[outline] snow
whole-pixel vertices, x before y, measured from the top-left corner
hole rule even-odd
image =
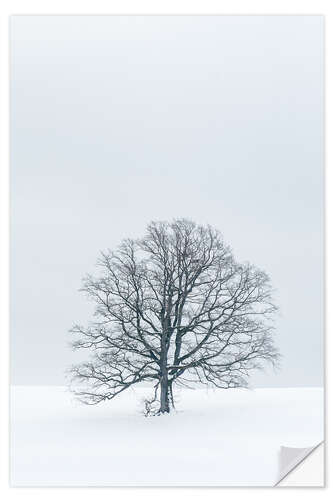
[[[142,400],[147,392],[147,387],[125,392],[117,400],[94,406],[79,405],[65,387],[45,386],[13,386],[11,396],[11,482],[13,486],[272,486],[278,478],[278,460],[280,447],[311,447],[323,440],[323,389],[310,388],[203,390],[183,390],[178,396],[178,410],[170,415],[146,418],[141,414]]]

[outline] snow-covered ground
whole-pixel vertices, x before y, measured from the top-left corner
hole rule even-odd
[[[85,406],[73,401],[72,395],[63,387],[45,386],[17,386],[12,388],[11,409],[11,483],[15,486],[243,486],[272,486],[278,477],[278,457],[280,446],[309,447],[323,440],[323,391],[319,388],[258,389],[250,391],[241,389],[208,391],[202,389],[181,391],[177,412],[167,416],[145,418],[141,413],[141,401],[148,389],[144,388],[126,392],[113,401],[95,406]]]

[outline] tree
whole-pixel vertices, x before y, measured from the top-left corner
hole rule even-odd
[[[93,352],[90,361],[73,367],[72,372],[76,395],[85,403],[93,404],[112,399],[125,390],[144,381],[150,381],[154,387],[154,396],[146,402],[146,413],[161,414],[169,412],[174,403],[173,386],[178,385],[192,386],[198,383],[224,388],[246,387],[250,370],[262,367],[265,361],[275,362],[279,356],[272,339],[274,313],[276,308],[272,301],[272,289],[267,274],[248,263],[240,264],[236,262],[229,247],[225,244],[220,233],[211,227],[198,225],[186,218],[170,222],[151,222],[143,239],[125,239],[117,250],[101,253],[98,265],[102,271],[99,277],[87,276],[82,289],[96,305],[94,321],[86,328],[76,324],[71,331],[78,338],[72,344],[75,349],[86,349]]]

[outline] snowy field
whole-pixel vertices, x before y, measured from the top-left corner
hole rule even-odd
[[[11,392],[11,482],[13,486],[273,486],[278,477],[278,459],[280,446],[309,447],[323,440],[323,391],[319,388],[268,389],[244,390],[240,389],[208,391],[201,390],[182,390],[177,412],[170,415],[146,418],[140,413],[146,388],[125,393],[113,401],[95,406],[83,406],[76,402],[64,387],[40,386],[14,386]]]

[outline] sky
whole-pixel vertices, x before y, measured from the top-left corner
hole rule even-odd
[[[64,385],[66,371],[78,358],[69,347],[69,330],[74,323],[87,323],[93,307],[79,291],[83,275],[94,272],[99,251],[116,247],[124,237],[141,237],[150,221],[185,217],[218,228],[240,262],[249,261],[270,274],[279,310],[275,336],[282,358],[280,369],[254,373],[250,381],[253,387],[321,386],[323,379],[323,16],[15,16],[11,18],[11,383],[21,385]]]

